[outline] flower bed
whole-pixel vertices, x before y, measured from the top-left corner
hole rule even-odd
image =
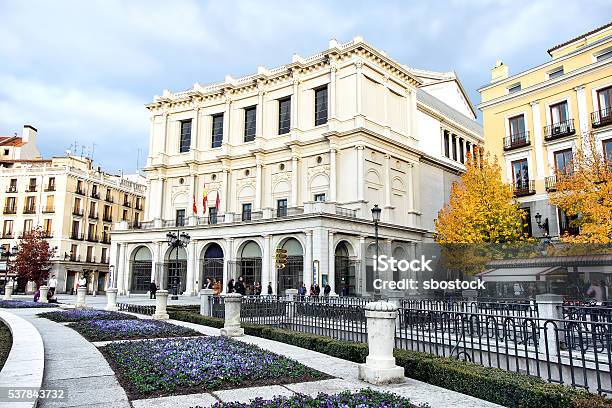
[[[89,309],[85,310],[81,310],[73,309],[74,310],[57,311],[42,313],[37,316],[45,318],[58,322],[74,322],[92,320],[126,320],[137,319],[137,317],[123,313],[100,310],[93,310]]]
[[[416,408],[416,405],[410,404],[409,400],[391,393],[372,391],[374,390],[366,389],[356,392],[350,392],[348,391],[333,395],[321,394],[314,398],[302,395],[297,395],[291,398],[283,397],[277,397],[271,400],[265,400],[258,398],[248,403],[216,403],[213,408],[271,408],[284,407],[341,408],[348,407],[371,408],[403,408],[412,407]],[[425,404],[417,407],[427,407],[429,405]]]
[[[100,349],[115,371],[123,387],[132,400],[146,397],[204,392],[242,387],[292,383],[326,379],[328,375],[307,367],[297,362],[264,350],[258,347],[223,337],[202,337],[190,339],[167,339],[112,343]]]
[[[72,323],[69,326],[78,332],[89,341],[109,341],[113,340],[146,339],[168,337],[200,336],[200,333],[188,328],[160,321],[136,319],[128,320],[97,320],[83,321]]]
[[[46,308],[57,307],[57,304],[49,303],[45,303],[29,301],[21,300],[0,300],[0,308],[16,309],[17,308]]]
[[[7,359],[9,354],[12,347],[12,334],[9,327],[7,325],[0,321],[0,369],[1,371]]]

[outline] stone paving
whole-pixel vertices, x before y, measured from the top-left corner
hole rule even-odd
[[[142,408],[180,408],[198,405],[205,407],[219,401],[236,401],[247,402],[256,397],[270,398],[277,395],[289,396],[298,393],[315,395],[321,392],[330,393],[367,388],[388,391],[409,398],[415,404],[427,403],[433,408],[469,408],[473,407],[492,408],[500,406],[491,403],[408,378],[401,384],[377,387],[358,380],[358,364],[294,346],[252,336],[245,336],[237,339],[296,360],[304,364],[337,378],[314,382],[227,390],[196,394],[129,401],[109,365],[93,344],[68,327],[48,320],[35,317],[42,309],[15,309],[11,311],[32,322],[42,335],[45,348],[45,370],[43,388],[61,387],[68,389],[68,399],[60,402],[41,401],[38,407],[100,407],[121,408],[125,407]],[[169,322],[191,328],[207,335],[219,335],[219,329],[178,321],[170,320]],[[107,303],[104,296],[87,296],[88,305],[102,308]],[[118,300],[138,304],[148,304],[149,298],[142,296],[134,301],[134,297]],[[74,303],[75,296],[60,295],[60,303]],[[197,304],[197,298],[182,298],[185,303]],[[145,319],[150,316],[138,316]]]

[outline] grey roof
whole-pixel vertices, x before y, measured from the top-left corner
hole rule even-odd
[[[478,122],[465,115],[429,93],[421,89],[417,89],[417,100],[440,113],[444,116],[466,128],[482,137],[483,137],[483,128]]]
[[[532,267],[559,266],[587,266],[612,265],[612,254],[593,254],[591,255],[557,256],[526,258],[495,260],[487,263],[487,267],[494,268]]]

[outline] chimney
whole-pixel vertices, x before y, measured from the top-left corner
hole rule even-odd
[[[497,60],[495,66],[491,71],[491,81],[492,83],[508,78],[508,66],[504,65],[502,61],[501,60]]]
[[[23,128],[22,135],[22,141],[25,142],[36,142],[37,129],[30,125],[26,124]]]

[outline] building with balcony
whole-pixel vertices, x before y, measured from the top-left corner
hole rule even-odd
[[[0,245],[11,248],[18,244],[24,233],[40,226],[55,252],[50,273],[58,278],[58,292],[70,292],[75,286],[81,272],[89,272],[89,290],[93,293],[103,292],[107,286],[109,269],[110,237],[114,222],[120,221],[122,216],[128,222],[139,224],[143,217],[143,207],[146,194],[145,180],[141,177],[111,175],[93,167],[90,159],[85,157],[67,156],[48,159],[0,160],[0,198],[4,203],[4,210],[0,215],[2,234]],[[25,282],[20,282],[20,289],[24,290]],[[6,259],[2,258],[1,262],[5,267]],[[106,218],[99,217],[103,213]],[[128,201],[131,206],[125,206]]]
[[[529,215],[528,231],[537,237],[548,236],[555,238],[565,233],[577,233],[562,210],[548,204],[548,192],[555,190],[556,174],[571,171],[571,163],[582,138],[593,133],[597,142],[597,147],[604,156],[612,161],[612,23],[548,49],[550,59],[542,64],[511,76],[508,67],[499,60],[493,69],[491,83],[479,89],[482,101],[478,106],[483,113],[483,123],[485,138],[485,148],[498,157],[503,170],[502,178],[514,186],[517,199]],[[535,217],[541,215],[540,228]]]
[[[482,144],[482,129],[475,120],[475,112],[454,72],[435,72],[415,69],[399,63],[358,37],[343,45],[332,39],[327,50],[306,58],[294,54],[291,63],[272,69],[259,66],[257,73],[241,78],[226,77],[224,81],[208,85],[197,84],[182,92],[165,91],[146,107],[151,114],[149,152],[145,171],[149,184],[144,223],[132,226],[122,221],[113,233],[110,262],[116,269],[119,293],[147,292],[151,279],[166,289],[176,279],[181,293],[196,294],[206,277],[222,280],[225,291],[228,280],[243,275],[250,286],[259,281],[264,289],[271,281],[274,294],[305,284],[329,285],[336,294],[359,295],[373,292],[372,255],[376,252],[371,209],[376,204],[382,209],[379,251],[402,259],[414,256],[419,246],[433,239],[434,220],[449,195],[451,184],[464,169],[465,156]],[[170,249],[165,234],[179,230],[192,238],[186,248]],[[288,257],[284,267],[277,269],[274,257],[276,249],[285,249]]]

